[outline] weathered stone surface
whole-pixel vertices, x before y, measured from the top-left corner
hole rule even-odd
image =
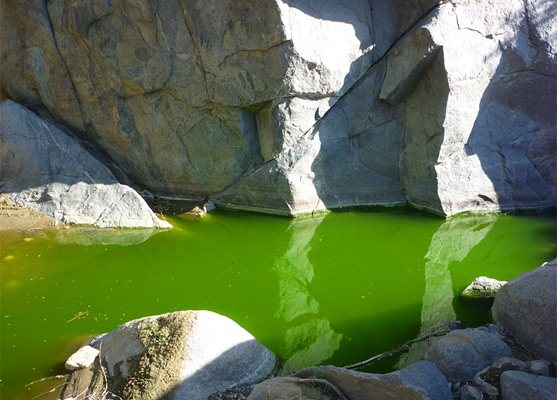
[[[526,208],[555,204],[555,164],[556,123],[553,116],[556,105],[555,74],[555,36],[545,35],[541,52],[531,52],[528,47],[535,35],[531,23],[545,26],[541,19],[530,20],[528,10],[535,4],[550,15],[555,14],[555,3],[522,2],[523,1],[457,2],[443,4],[426,18],[422,25],[409,33],[409,38],[397,44],[388,57],[399,52],[402,58],[413,49],[404,49],[407,42],[422,49],[422,58],[415,56],[409,58],[417,64],[409,75],[410,82],[415,70],[421,73],[421,67],[431,56],[433,48],[441,48],[423,77],[402,105],[406,114],[404,141],[400,173],[403,187],[409,201],[417,206],[451,215],[463,211],[472,211]],[[391,87],[389,76],[398,76],[404,63],[389,59],[385,83]],[[553,72],[549,75],[533,68],[544,57],[551,61]],[[425,28],[430,36],[422,33]]]
[[[496,322],[500,325],[520,343],[536,356],[554,361],[557,359],[557,260],[553,260],[512,280],[502,287],[495,297],[492,313]]]
[[[315,379],[303,379],[292,377],[272,379],[261,383],[255,388],[249,396],[247,400],[341,400],[347,400],[337,388],[325,380],[317,378]]]
[[[237,385],[258,382],[266,378],[275,367],[275,356],[258,342],[245,330],[228,318],[209,311],[182,311],[163,315],[144,318],[128,322],[95,342],[94,346],[100,350],[103,363],[107,367],[108,389],[124,398],[147,399],[159,398],[163,395],[170,399],[204,400],[211,393]]]
[[[486,331],[478,329],[465,329],[452,331],[436,340],[428,350],[426,359],[435,364],[447,379],[452,382],[469,381],[473,378],[475,374],[491,364],[499,358],[511,355],[511,351],[507,345],[498,337]]]
[[[11,101],[0,102],[0,141],[1,145],[0,172],[2,183],[1,189],[13,203],[44,213],[64,223],[93,225],[99,227],[172,227],[168,222],[158,219],[145,202],[134,190],[129,187],[118,183],[111,172],[101,163],[84,149],[77,141],[52,124],[45,121],[27,109]]]
[[[1,81],[4,94],[14,100],[45,111],[98,144],[134,180],[157,193],[198,198],[221,191],[262,163],[267,142],[289,140],[287,132],[274,139],[271,131],[258,130],[257,118],[259,110],[268,103],[285,98],[323,98],[325,102],[345,92],[368,67],[373,39],[368,25],[370,14],[368,1],[324,1],[317,8],[307,1],[247,1],[241,4],[234,1],[203,3],[172,0],[161,4],[154,1],[139,3],[131,7],[124,1],[98,2],[70,7],[62,0],[45,3],[29,0],[24,2],[8,1],[3,3],[3,26],[9,26],[9,35],[2,37],[3,54],[21,54],[2,65]],[[76,107],[66,110],[55,100],[62,98]],[[358,66],[352,63],[362,57],[366,58]],[[307,117],[314,121],[315,109]]]
[[[65,368],[69,370],[75,370],[79,369],[86,368],[92,365],[99,353],[99,350],[94,348],[90,346],[83,346],[75,353],[69,357],[65,364]]]
[[[220,205],[289,215],[346,206],[411,204],[445,214],[556,205],[556,151],[555,22],[556,4],[541,0],[454,1],[420,0],[407,1],[323,0],[317,5],[309,0],[233,1],[200,2],[179,0],[136,2],[117,0],[70,4],[65,1],[7,0],[2,3],[0,98],[9,98],[63,124],[95,144],[135,182],[157,194],[205,202],[208,198]]]
[[[557,396],[557,378],[533,375],[527,373],[522,371],[506,371],[501,376],[501,394],[503,400],[521,400],[525,399],[538,400],[554,400]]]
[[[507,283],[506,281],[501,281],[483,276],[481,276],[473,280],[471,284],[467,286],[461,294],[462,297],[477,298],[494,297],[497,292],[503,285]]]
[[[452,398],[448,383],[436,367],[428,361],[422,361],[411,365],[404,369],[383,375],[358,372],[329,366],[308,368],[302,370],[295,374],[296,377],[310,380],[317,378],[329,382],[350,400],[401,399],[432,399],[447,400]]]

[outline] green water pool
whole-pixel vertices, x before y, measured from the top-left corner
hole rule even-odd
[[[175,229],[164,231],[138,230],[104,230],[75,228],[33,232],[0,231],[1,287],[1,399],[29,398],[28,382],[63,372],[63,362],[86,336],[108,332],[127,320],[179,310],[206,309],[228,316],[245,328],[283,360],[285,371],[318,364],[348,365],[396,347],[421,334],[445,319],[459,319],[471,325],[484,324],[490,320],[485,303],[464,302],[457,295],[475,278],[482,275],[506,281],[555,257],[555,217],[536,216],[463,217],[447,221],[411,210],[396,209],[391,211],[333,213],[317,218],[295,220],[251,214],[218,211],[199,219],[168,217]],[[396,368],[398,359],[390,358],[373,367],[371,371],[384,372]]]

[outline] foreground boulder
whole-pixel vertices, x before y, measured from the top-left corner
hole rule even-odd
[[[64,223],[90,225],[100,227],[146,227],[167,228],[171,226],[168,222],[158,219],[140,195],[131,188],[118,182],[109,169],[89,153],[73,138],[54,125],[42,119],[24,107],[8,100],[0,103],[0,163],[1,189],[13,203],[46,214]]]
[[[452,331],[436,340],[435,340],[427,352],[426,358],[437,366],[437,367],[449,381],[454,382],[470,381],[477,372],[490,365],[495,361],[503,357],[507,357],[511,355],[511,350],[499,337],[483,329],[464,329]]]
[[[536,356],[554,361],[557,359],[557,259],[543,265],[512,280],[500,289],[495,298],[492,313],[496,322],[500,325],[520,343]]]
[[[273,379],[262,383],[255,388],[248,399],[253,400],[293,400],[298,399],[319,400],[324,399],[369,400],[397,400],[401,399],[410,400],[448,400],[452,398],[448,384],[444,377],[434,365],[426,361],[421,361],[402,370],[383,375],[358,372],[346,369],[329,366],[306,368],[296,373],[293,377]]]
[[[92,345],[99,350],[107,378],[105,384],[97,361],[96,371],[86,370],[72,375],[68,388],[63,394],[64,398],[74,397],[84,388],[88,394],[98,394],[107,390],[125,399],[156,399],[205,400],[210,394],[233,386],[258,382],[266,378],[273,370],[276,362],[274,354],[263,346],[250,334],[230,319],[209,311],[182,311],[130,321],[99,339]],[[91,379],[81,383],[88,373]]]

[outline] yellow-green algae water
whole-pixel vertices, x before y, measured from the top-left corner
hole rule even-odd
[[[195,220],[169,216],[174,229],[165,231],[137,230],[105,230],[76,228],[27,233],[0,231],[1,285],[1,394],[2,400],[31,398],[29,382],[63,372],[63,362],[87,336],[107,332],[132,319],[179,310],[208,309],[230,317],[283,359],[285,372],[316,364],[348,365],[394,348],[424,333],[444,319],[459,319],[473,326],[489,322],[488,304],[460,300],[457,295],[475,278],[482,275],[502,280],[509,280],[555,257],[555,222],[552,216],[462,217],[447,221],[411,210],[397,209],[392,211],[333,213],[317,218],[295,220],[243,213],[217,212]],[[369,371],[385,372],[394,368],[398,360],[393,357],[373,367]]]

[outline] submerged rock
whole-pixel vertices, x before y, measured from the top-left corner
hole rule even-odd
[[[139,194],[129,187],[118,182],[109,169],[89,153],[73,138],[54,125],[42,119],[32,112],[20,105],[9,100],[0,103],[0,142],[1,146],[0,165],[2,184],[1,189],[13,203],[48,215],[64,223],[90,225],[98,227],[146,227],[167,228],[171,226],[168,222],[158,219]]]
[[[246,331],[230,319],[209,311],[182,311],[173,313],[144,318],[128,322],[95,342],[94,346],[100,350],[102,362],[107,367],[108,390],[124,398],[137,400],[159,398],[163,396],[167,399],[205,400],[210,394],[237,385],[259,382],[269,376],[275,365],[275,356]],[[88,394],[101,390],[103,385],[94,382],[90,387]],[[79,380],[79,375],[72,377],[73,382]],[[74,393],[64,393],[65,396],[74,396]],[[72,383],[69,387],[78,387]]]
[[[507,283],[506,281],[501,281],[483,276],[480,276],[473,281],[469,286],[467,286],[461,294],[461,296],[471,298],[479,298],[494,297],[497,292],[503,285]]]
[[[442,374],[451,382],[471,381],[475,374],[491,364],[500,358],[511,356],[511,350],[499,337],[490,333],[486,330],[476,329],[464,329],[452,331],[435,340],[427,352],[426,358],[438,367]]]
[[[555,361],[557,361],[557,259],[543,265],[512,280],[502,287],[495,297],[492,313],[496,322],[500,325],[528,350],[538,357]]]

